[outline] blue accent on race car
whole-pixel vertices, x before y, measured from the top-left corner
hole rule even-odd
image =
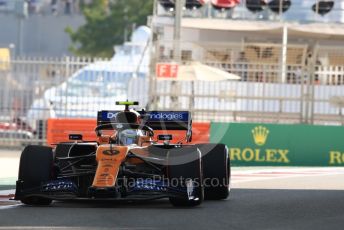
[[[187,111],[150,111],[146,113],[147,117],[147,121],[150,122],[188,122],[189,120],[189,112]]]
[[[190,113],[187,111],[149,111],[145,113],[142,113],[141,111],[137,111],[142,115],[145,114],[145,118],[146,122],[188,122],[190,117]],[[100,113],[98,116],[98,122],[111,122],[111,121],[115,122],[115,120],[116,114],[120,112],[121,111],[100,111]]]
[[[72,181],[68,180],[52,180],[54,181],[50,181],[42,185],[41,188],[42,192],[47,193],[62,192],[66,192],[77,193],[78,189],[77,187]]]
[[[191,114],[187,111],[136,111],[141,115],[142,121],[141,125],[146,125],[150,127],[155,130],[182,130],[189,131],[187,135],[189,140],[191,136]],[[116,123],[116,114],[121,111],[99,111],[97,119],[97,125],[112,123]]]
[[[132,186],[129,186],[129,192],[142,191],[161,192],[167,192],[182,195],[187,195],[187,189],[186,187],[176,186],[169,186],[169,184],[168,183],[163,181],[164,180],[143,179],[139,179],[134,182]]]
[[[162,192],[167,191],[167,187],[164,182],[160,180],[144,179],[138,179],[140,180],[136,180],[132,186],[130,188],[131,191],[151,191]]]
[[[111,121],[115,122],[116,114],[121,111],[101,111],[100,118],[101,122],[111,122]]]

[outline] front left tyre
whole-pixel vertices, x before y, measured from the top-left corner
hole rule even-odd
[[[207,200],[222,200],[228,198],[230,191],[230,179],[231,175],[230,160],[228,151],[227,147],[223,144],[198,144],[197,146],[202,153],[203,171],[203,175],[205,198]]]
[[[204,198],[203,179],[203,170],[201,154],[199,150],[194,146],[185,146],[182,148],[178,148],[170,150],[167,155],[168,165],[167,173],[170,185],[174,189],[179,189],[185,192],[184,197],[177,196],[169,198],[170,202],[173,206],[191,207],[199,205],[203,202]]]

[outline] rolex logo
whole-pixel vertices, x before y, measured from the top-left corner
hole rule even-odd
[[[269,131],[266,127],[262,126],[258,126],[253,129],[252,130],[253,138],[256,145],[260,146],[264,145],[267,139],[269,132]]]

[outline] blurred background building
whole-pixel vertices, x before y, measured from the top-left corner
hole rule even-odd
[[[80,11],[80,4],[89,4],[93,1],[48,1],[0,0],[0,78],[6,79],[0,87],[0,141],[14,141],[7,133],[17,136],[19,131],[28,132],[20,140],[33,138],[37,141],[44,142],[46,120],[57,115],[61,117],[95,117],[101,103],[95,102],[84,88],[91,89],[95,96],[100,90],[98,86],[106,88],[106,82],[113,81],[126,84],[120,88],[120,99],[138,100],[142,107],[160,110],[190,110],[195,121],[255,122],[266,123],[296,123],[330,125],[344,125],[344,119],[344,8],[344,1],[316,0],[179,0],[155,0],[153,13],[148,17],[147,24],[151,28],[141,27],[133,35],[131,40],[114,48],[115,54],[111,59],[105,60],[94,57],[75,57],[69,52],[70,36],[64,32],[67,26],[75,29],[85,24],[86,20]],[[188,66],[207,65],[239,77],[241,80],[229,81],[178,80],[177,75],[159,75],[158,68],[169,69]],[[17,118],[32,123],[33,128],[38,135],[17,120]],[[6,124],[10,131],[2,132],[1,122]],[[178,11],[175,3],[185,2]],[[44,119],[36,114],[49,114]],[[91,86],[87,82],[92,80],[96,82]],[[113,90],[119,85],[108,87]],[[108,0],[110,5],[116,0]],[[114,96],[108,106],[115,101]],[[130,37],[124,34],[119,37]],[[79,75],[85,77],[78,80]]]
[[[1,31],[0,42],[0,46],[5,47],[10,47],[13,55],[26,56],[53,56],[72,55],[68,50],[70,42],[69,35],[65,31],[67,26],[75,29],[84,24],[85,22],[84,18],[80,12],[79,4],[80,0],[0,0],[0,27]]]
[[[184,63],[195,61],[220,68],[241,77],[241,82],[212,83],[212,84],[199,82],[194,91],[195,99],[194,113],[201,120],[208,110],[211,115],[205,119],[226,119],[238,121],[321,123],[332,124],[337,123],[326,115],[341,113],[340,101],[342,96],[344,58],[343,5],[343,1],[319,1],[309,0],[301,1],[279,0],[204,0],[200,1],[186,0],[181,10],[182,18],[180,25],[180,38],[177,42],[175,34],[178,10],[176,2],[172,0],[158,0],[151,20],[154,33],[155,62],[171,62],[180,60]],[[171,102],[168,95],[164,98],[159,91],[156,95],[163,105],[163,109],[169,109]],[[175,84],[174,89],[176,95],[182,95],[186,92],[183,84]],[[328,85],[340,85],[331,89]],[[181,102],[180,107],[185,109],[185,104]],[[207,84],[208,88],[201,84]]]

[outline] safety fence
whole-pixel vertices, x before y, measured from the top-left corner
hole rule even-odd
[[[176,108],[191,111],[195,120],[214,121],[222,121],[276,123],[303,123],[326,124],[343,124],[342,109],[342,102],[344,94],[344,86],[312,85],[313,94],[309,94],[311,89],[304,85],[276,83],[240,82],[217,82],[173,83],[173,81],[158,82],[156,89],[156,103],[151,105],[158,109],[165,110],[171,109],[171,103]],[[171,85],[175,86],[171,89]]]
[[[343,124],[342,118],[343,98],[343,87],[344,49],[337,46],[330,46],[318,45],[311,47],[305,44],[289,44],[284,52],[282,44],[244,42],[240,43],[198,42],[184,42],[180,43],[181,56],[174,56],[175,43],[164,40],[155,44],[155,59],[157,63],[170,63],[179,58],[184,65],[191,62],[200,62],[226,71],[231,74],[241,76],[241,81],[231,81],[213,82],[211,78],[206,81],[181,81],[170,79],[162,79],[156,78],[151,83],[152,108],[164,109],[177,108],[191,110],[195,120],[218,121],[279,123],[298,123],[336,125]]]
[[[49,118],[94,119],[98,110],[117,110],[122,108],[115,105],[115,101],[126,100],[140,101],[137,109],[145,108],[151,110],[189,110],[195,122],[243,122],[296,124],[300,123],[326,125],[344,125],[343,109],[344,105],[344,51],[343,47],[318,46],[312,49],[313,56],[309,56],[310,50],[307,45],[288,45],[284,66],[282,60],[282,46],[277,44],[251,43],[238,44],[234,43],[218,44],[184,42],[181,47],[181,65],[196,62],[222,70],[227,73],[239,76],[242,80],[228,81],[202,81],[197,79],[184,81],[156,78],[155,65],[161,63],[173,63],[173,46],[169,43],[152,43],[151,64],[141,63],[141,57],[133,63],[124,58],[121,63],[110,60],[66,57],[62,58],[17,58],[9,60],[0,60],[0,144],[16,146],[32,143],[46,144],[47,136],[47,122]]]
[[[19,146],[34,143],[42,144],[46,143],[47,119],[55,116],[53,106],[61,106],[67,98],[70,98],[67,92],[66,83],[67,79],[84,67],[96,61],[103,61],[99,59],[66,57],[58,58],[43,58],[19,57],[14,59],[0,59],[0,77],[1,81],[0,88],[0,142],[2,146]],[[77,100],[81,102],[82,94]],[[73,91],[78,91],[78,89],[73,89]],[[65,110],[69,110],[66,106]],[[75,96],[72,100],[76,99]]]

